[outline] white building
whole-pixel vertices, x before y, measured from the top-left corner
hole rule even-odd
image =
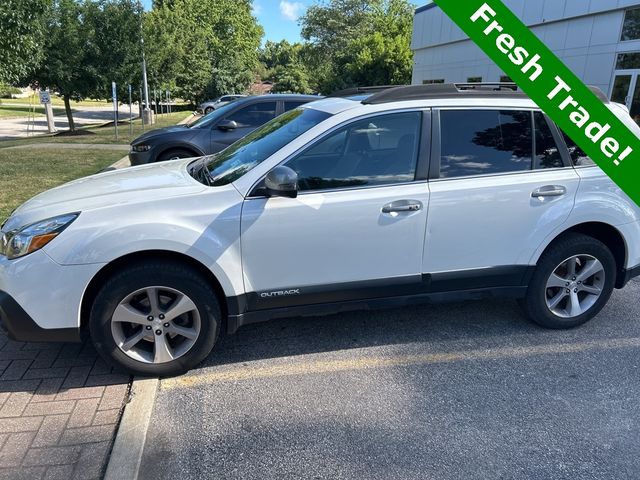
[[[628,105],[633,117],[640,114],[640,0],[504,0],[506,4],[571,70],[587,84],[598,86],[614,100]],[[476,82],[496,82],[510,80],[435,4],[431,3],[417,9],[415,13],[412,44],[414,55],[413,83]]]

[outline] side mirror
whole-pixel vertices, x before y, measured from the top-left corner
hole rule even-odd
[[[267,196],[272,197],[281,197],[296,198],[298,193],[298,176],[296,172],[290,168],[285,166],[278,166],[269,172],[265,178],[265,188]]]
[[[224,131],[229,131],[238,128],[238,125],[236,121],[232,120],[224,119],[217,124],[217,128]]]

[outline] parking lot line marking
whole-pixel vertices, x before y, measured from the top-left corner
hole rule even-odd
[[[491,360],[553,354],[566,354],[597,350],[609,350],[640,347],[640,337],[600,340],[578,343],[566,343],[476,350],[416,355],[406,355],[391,357],[369,357],[341,360],[313,361],[309,362],[297,361],[283,365],[260,367],[243,366],[222,371],[217,371],[163,380],[161,384],[161,390],[168,390],[210,384],[289,376],[350,371],[380,368],[449,363],[461,361]]]

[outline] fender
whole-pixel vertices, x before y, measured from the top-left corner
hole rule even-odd
[[[170,141],[170,142],[162,144],[162,148],[156,152],[153,161],[155,162],[160,155],[165,152],[172,149],[179,148],[191,151],[196,153],[195,157],[203,156],[207,154],[202,149],[197,146],[193,144],[182,141]]]
[[[81,213],[74,225],[64,232],[65,242],[53,242],[45,248],[47,254],[60,265],[107,264],[124,256],[142,251],[156,250],[167,251],[187,255],[210,269],[219,281],[226,296],[233,296],[245,293],[242,278],[240,250],[240,220],[242,200],[238,192],[232,186],[180,197],[180,201],[175,203],[171,197],[150,203],[129,204],[125,215],[120,204]]]

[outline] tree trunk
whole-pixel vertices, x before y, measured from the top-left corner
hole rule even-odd
[[[68,96],[67,95],[63,95],[64,102],[66,114],[68,121],[69,125],[69,129],[71,132],[75,132],[75,126],[70,104],[70,100]]]

